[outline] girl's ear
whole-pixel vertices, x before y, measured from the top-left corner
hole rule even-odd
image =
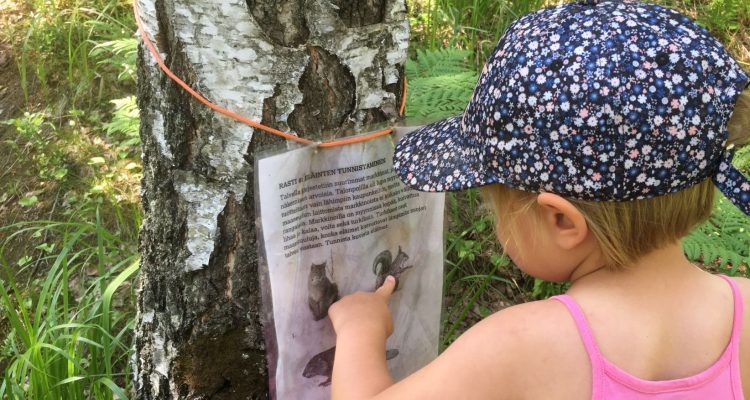
[[[574,248],[583,242],[588,237],[589,231],[587,223],[582,213],[570,202],[564,198],[556,194],[550,193],[540,193],[537,197],[538,209],[543,226],[550,234],[553,241],[562,249],[569,250]]]

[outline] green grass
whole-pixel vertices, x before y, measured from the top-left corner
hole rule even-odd
[[[0,35],[11,45],[25,99],[25,113],[0,123],[1,149],[22,162],[12,163],[10,173],[23,179],[0,180],[0,208],[6,210],[0,221],[0,364],[0,399],[100,399],[127,398],[132,386],[130,364],[135,297],[134,280],[138,269],[137,240],[141,220],[138,193],[141,166],[137,108],[134,101],[136,40],[132,37],[135,29],[130,3],[117,0],[29,0],[15,3],[25,17],[18,23],[0,28]]]
[[[51,191],[17,192],[17,204],[30,212],[37,208],[58,218],[54,220],[16,223],[0,227],[0,321],[6,321],[8,334],[0,350],[0,366],[5,366],[0,387],[0,398],[23,399],[101,399],[126,398],[131,382],[129,359],[131,348],[135,297],[132,287],[132,276],[137,270],[137,239],[142,217],[136,197],[140,165],[138,157],[137,114],[132,97],[116,101],[112,116],[102,120],[70,115],[69,123],[59,126],[46,112],[31,113],[5,123],[17,132],[17,157],[28,155],[33,169],[24,172],[33,181],[56,187],[60,198],[50,199]]]
[[[455,48],[469,51],[472,55],[470,59],[476,70],[480,69],[502,34],[512,22],[520,16],[543,7],[571,1],[572,0],[408,0],[412,38],[412,48],[431,50],[446,48]],[[693,18],[717,37],[746,68],[750,68],[750,17],[750,3],[746,0],[653,0],[653,2],[679,11]]]
[[[19,399],[77,399],[92,398],[101,399],[126,398],[131,378],[129,359],[132,338],[134,290],[129,282],[138,269],[138,259],[135,248],[104,228],[97,212],[94,222],[56,222],[52,221],[24,222],[0,228],[0,232],[12,232],[0,248],[0,265],[3,277],[0,292],[3,318],[9,321],[11,330],[3,344],[2,353],[7,359],[0,386],[0,398]],[[29,233],[34,237],[40,237],[48,233],[60,239],[38,246],[43,252],[38,258],[24,257],[15,265],[10,265],[3,255],[5,248]],[[42,279],[33,279],[28,286],[17,282],[18,268],[29,268],[37,262],[43,262],[51,264]],[[113,306],[114,300],[125,305]]]
[[[409,0],[412,40],[418,47],[429,50],[434,50],[444,48],[455,48],[467,50],[472,53],[471,60],[477,70],[481,68],[486,58],[494,47],[498,39],[512,21],[525,14],[542,6],[544,0]]]
[[[63,87],[68,93],[63,100],[75,107],[90,107],[106,99],[110,84],[101,66],[108,63],[103,53],[95,51],[100,44],[127,38],[133,31],[134,22],[128,3],[117,0],[28,0],[23,6],[27,14],[22,23],[6,27],[3,32],[5,36],[22,38],[18,46],[14,46],[16,63],[27,103],[31,101],[35,85],[44,98]]]

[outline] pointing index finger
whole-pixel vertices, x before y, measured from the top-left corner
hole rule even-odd
[[[390,275],[386,277],[386,278],[382,286],[376,289],[375,293],[383,297],[387,300],[390,297],[394,290],[396,285],[396,278]]]

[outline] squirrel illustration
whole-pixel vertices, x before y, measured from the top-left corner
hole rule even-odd
[[[326,273],[326,262],[319,264],[312,263],[308,280],[308,304],[313,316],[314,321],[318,321],[326,317],[330,306],[339,299],[338,285],[329,279]]]
[[[331,384],[331,380],[335,353],[335,346],[314,356],[309,360],[304,369],[302,375],[306,378],[312,378],[316,376],[322,376],[327,379],[323,382],[318,385],[320,386],[327,386]],[[391,360],[399,355],[399,349],[388,349],[386,352],[386,360]]]
[[[413,266],[409,265],[405,265],[409,258],[407,254],[403,252],[399,245],[395,259],[392,258],[392,253],[388,250],[384,250],[375,257],[373,265],[373,273],[377,276],[375,288],[378,288],[383,285],[387,276],[392,275],[396,280],[396,286],[394,290],[398,290],[399,280],[402,273]]]

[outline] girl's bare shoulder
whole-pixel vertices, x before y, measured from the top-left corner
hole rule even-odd
[[[475,325],[471,330],[475,330],[479,334],[501,333],[504,340],[513,341],[515,346],[527,343],[533,345],[536,340],[546,340],[558,330],[561,324],[570,323],[570,327],[575,329],[572,319],[564,305],[560,302],[552,299],[533,301],[512,306],[496,312]],[[550,332],[550,327],[558,327]]]
[[[513,352],[533,363],[536,355],[546,358],[553,351],[557,356],[561,352],[566,352],[572,347],[580,347],[583,351],[583,345],[572,317],[565,306],[557,300],[550,299],[525,303],[510,307],[496,313],[482,321],[477,327],[484,334],[500,333],[504,340],[515,348],[524,349]]]
[[[453,343],[434,361],[424,368],[390,388],[376,399],[469,398],[518,399],[561,398],[590,398],[590,380],[587,355],[584,351],[575,326],[563,305],[554,300],[545,300],[509,307],[486,318],[468,330]]]
[[[574,322],[566,307],[557,300],[550,299],[525,303],[504,309],[487,318],[471,329],[476,332],[467,332],[469,340],[487,344],[498,352],[506,378],[515,383],[515,388],[522,388],[523,393],[517,393],[520,398],[547,398],[550,393],[565,393],[564,398],[585,398],[589,392],[590,384],[585,384],[590,378],[588,357]]]

